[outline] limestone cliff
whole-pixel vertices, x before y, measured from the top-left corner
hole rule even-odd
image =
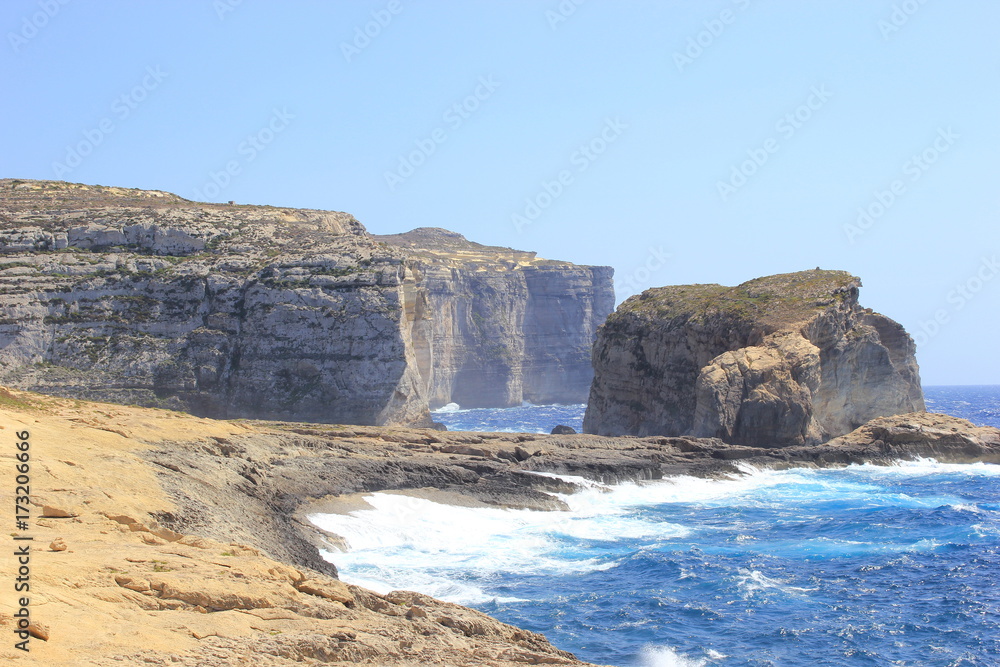
[[[457,381],[466,404],[507,405],[514,398],[547,395],[531,389],[533,357],[516,348],[524,339],[473,340],[504,328],[485,306],[467,311],[468,294],[490,290],[478,303],[492,303],[496,313],[530,312],[529,275],[543,275],[547,262],[533,259],[520,270],[521,281],[507,279],[499,264],[470,263],[440,254],[440,264],[374,238],[350,214],[326,211],[192,202],[165,192],[52,182],[0,179],[0,382],[59,395],[182,409],[202,416],[275,418],[361,424],[429,424],[428,395],[436,372],[426,359],[448,360],[447,343],[484,357],[491,353],[513,360],[505,372],[521,384],[499,393],[492,381],[473,387],[471,380]],[[422,275],[456,274],[455,303],[425,286]],[[567,287],[586,267],[554,262],[550,275],[541,277],[547,288],[559,290],[556,279],[565,271]],[[581,346],[571,334],[548,351],[573,369]],[[592,338],[599,317],[584,319],[582,309],[566,327]],[[425,346],[422,332],[455,330],[454,340]],[[455,366],[457,375],[474,373],[468,363]],[[577,374],[576,392],[587,386],[587,377]],[[568,290],[564,301],[572,304],[578,295]],[[479,365],[478,372],[491,372],[496,366]]]
[[[526,401],[534,403],[585,403],[593,375],[590,357],[596,329],[613,310],[612,268],[585,266],[537,258],[534,253],[472,243],[458,234],[441,229],[422,228],[403,234],[375,237],[402,249],[407,253],[405,291],[414,349],[425,393],[433,409],[453,401],[465,407],[514,406]]]
[[[733,288],[716,285],[696,285],[655,288],[627,300],[599,331],[593,354],[595,377],[583,426],[587,432],[609,435],[687,434],[751,446],[787,446],[822,442],[849,432],[873,418],[924,410],[914,343],[898,323],[858,305],[859,280],[846,272],[817,270],[760,278]]]

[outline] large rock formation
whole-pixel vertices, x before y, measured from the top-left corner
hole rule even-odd
[[[464,250],[453,255],[444,249],[413,252],[374,238],[350,214],[324,211],[195,203],[165,192],[51,182],[0,179],[0,381],[14,386],[68,396],[183,409],[203,416],[276,418],[360,424],[429,424],[428,400],[484,405],[563,398],[546,383],[565,381],[574,400],[581,400],[590,378],[580,361],[599,323],[611,308],[610,270],[547,261],[507,249]],[[546,315],[564,318],[554,323],[530,313],[547,298]]]
[[[444,229],[422,228],[403,234],[375,237],[406,251],[407,279],[404,284],[414,350],[425,392],[432,408],[455,402],[465,407],[515,406],[527,401],[534,403],[585,403],[593,375],[590,356],[596,330],[613,310],[612,268],[583,266],[539,259],[532,253],[481,245]]]
[[[857,304],[860,280],[845,272],[816,270],[755,279],[736,287],[696,285],[655,288],[626,300],[600,330],[593,354],[595,377],[584,422],[585,432],[609,435],[689,435],[720,438],[729,443],[753,446],[788,446],[821,442],[849,432],[873,418],[924,410],[914,343],[899,324]]]

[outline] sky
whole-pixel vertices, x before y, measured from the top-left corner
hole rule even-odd
[[[535,251],[542,257],[615,267],[618,301],[651,286],[697,283],[734,285],[759,276],[821,267],[848,271],[862,278],[861,303],[901,322],[916,339],[923,384],[1000,384],[1000,355],[996,355],[1000,273],[1000,166],[1000,46],[1000,4],[992,0],[524,0],[352,0],[5,0],[0,5],[0,176],[166,190],[193,200],[350,211],[373,233],[396,233],[419,227],[445,227],[478,242]]]

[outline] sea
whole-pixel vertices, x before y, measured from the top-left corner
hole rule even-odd
[[[342,579],[380,591],[409,589],[479,609],[505,622],[545,634],[552,643],[592,663],[624,667],[805,666],[820,665],[946,667],[1000,666],[1000,465],[948,464],[921,458],[888,466],[855,465],[842,469],[769,471],[748,467],[727,479],[709,480],[688,477],[606,486],[580,479],[586,490],[563,497],[571,510],[563,512],[457,507],[404,496],[376,493],[367,497],[372,509],[310,517],[317,525],[346,537],[350,550],[324,555],[338,566]],[[547,432],[558,423],[581,430],[584,406],[526,406],[503,409],[463,409],[453,403],[434,414],[452,430]],[[1000,427],[1000,386],[925,387],[928,410],[963,417],[977,424]]]

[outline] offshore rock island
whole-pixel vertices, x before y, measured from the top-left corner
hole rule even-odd
[[[532,253],[476,244],[445,230],[428,229],[375,238],[351,214],[278,207],[195,203],[165,192],[53,182],[3,179],[0,188],[0,383],[64,396],[179,409],[203,416],[268,418],[338,423],[431,425],[428,409],[455,401],[471,407],[506,407],[524,402],[584,402],[591,382],[590,350],[596,329],[613,309],[612,270],[607,267],[587,267],[538,258]]]
[[[758,278],[734,287],[695,285],[654,288],[626,300],[600,329],[593,355],[595,374],[583,430],[604,435],[689,435],[720,438],[727,443],[760,447],[816,444],[847,433],[874,418],[925,410],[913,340],[897,322],[858,305],[859,279],[845,272],[816,270]]]

